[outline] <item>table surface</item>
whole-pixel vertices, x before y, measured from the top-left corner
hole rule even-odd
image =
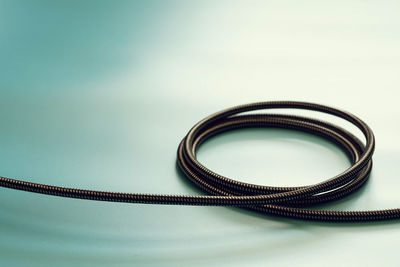
[[[212,113],[237,104],[273,100],[297,100],[321,103],[348,110],[365,120],[374,131],[377,141],[373,171],[367,184],[355,194],[342,200],[322,207],[334,210],[365,210],[400,207],[398,176],[400,155],[398,91],[400,84],[400,2],[362,1],[234,1],[70,1],[62,2],[40,1],[0,1],[0,175],[40,183],[88,189],[125,192],[183,194],[203,194],[181,176],[175,165],[177,145],[193,124]],[[262,265],[353,266],[397,266],[400,229],[398,222],[358,224],[319,223],[259,215],[233,208],[142,205],[68,199],[0,188],[0,266],[109,266],[153,265],[174,266],[258,266]],[[345,170],[350,164],[344,153],[329,142],[307,134],[275,129],[238,130],[217,136],[201,146],[198,156],[202,163],[218,173],[242,181],[266,185],[305,185],[320,182]]]

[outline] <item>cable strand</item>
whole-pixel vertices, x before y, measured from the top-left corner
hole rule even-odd
[[[274,215],[306,220],[346,222],[360,222],[400,219],[400,209],[375,210],[371,211],[334,211],[309,209],[303,208],[340,199],[358,190],[367,180],[372,168],[372,157],[375,147],[375,141],[373,133],[366,123],[354,115],[345,111],[323,105],[305,102],[285,101],[272,101],[247,104],[230,108],[211,115],[202,120],[191,129],[178,146],[177,155],[177,164],[186,178],[209,195],[203,196],[145,194],[124,193],[88,190],[33,183],[4,177],[0,177],[0,186],[20,190],[56,196],[103,201],[154,204],[182,205],[219,206],[236,206],[269,215]],[[297,187],[277,187],[258,185],[236,181],[213,172],[201,164],[196,157],[196,153],[200,145],[209,138],[224,132],[244,128],[280,128],[306,132],[323,137],[334,143],[344,150],[351,160],[352,166],[343,172],[331,178],[317,184]],[[310,110],[329,114],[346,120],[359,128],[364,135],[366,140],[364,145],[355,135],[336,125],[316,119],[293,115],[281,114],[246,114],[246,112],[259,110],[282,109],[282,108]]]

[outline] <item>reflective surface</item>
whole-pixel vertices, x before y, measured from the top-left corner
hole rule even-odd
[[[128,192],[187,194],[202,194],[181,176],[175,165],[175,153],[179,142],[192,125],[209,114],[230,106],[249,102],[282,99],[304,100],[339,107],[358,115],[370,125],[376,134],[377,146],[371,179],[362,190],[346,199],[325,207],[331,209],[350,210],[399,207],[397,178],[400,144],[397,139],[398,123],[387,124],[388,118],[396,120],[400,112],[397,106],[400,63],[399,7],[397,3],[343,1],[329,3],[285,1],[269,2],[218,2],[142,1],[54,3],[47,1],[0,1],[0,175],[42,183],[92,189]],[[45,196],[0,188],[0,264],[6,266],[119,266],[123,265],[256,266],[270,264],[285,266],[291,264],[313,266],[327,265],[337,266],[352,265],[377,266],[385,256],[385,266],[396,266],[396,246],[400,238],[398,223],[346,224],[323,224],[262,216],[232,208],[137,205],[88,201]],[[237,131],[215,137],[200,148],[198,158],[206,166],[226,176],[253,183],[276,185],[299,185],[315,183],[339,173],[350,165],[342,150],[319,138],[301,133],[270,129]],[[279,167],[288,162],[294,167],[280,171]]]

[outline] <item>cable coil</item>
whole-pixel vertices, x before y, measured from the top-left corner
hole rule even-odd
[[[336,200],[347,196],[361,187],[368,178],[372,167],[372,158],[375,144],[373,132],[362,120],[348,112],[318,104],[304,102],[284,101],[274,101],[249,104],[233,107],[216,113],[207,117],[195,125],[178,145],[177,160],[178,165],[186,177],[201,189],[211,195],[204,196],[166,195],[123,193],[76,189],[35,183],[0,177],[0,186],[44,194],[75,198],[105,201],[154,204],[185,205],[218,206],[236,206],[270,215],[275,215],[299,219],[323,221],[360,222],[396,219],[400,218],[400,209],[394,209],[367,211],[334,211],[305,209],[307,207]],[[268,127],[291,129],[308,132],[322,137],[332,141],[346,151],[352,160],[352,166],[342,173],[332,178],[314,185],[298,187],[276,187],[257,185],[236,181],[220,175],[208,169],[197,161],[196,152],[202,142],[211,137],[222,132],[236,129]],[[366,140],[365,145],[354,135],[339,126],[319,120],[300,116],[281,114],[242,114],[251,111],[269,109],[281,109],[284,108],[310,110],[330,114],[345,119],[359,128],[364,135]]]

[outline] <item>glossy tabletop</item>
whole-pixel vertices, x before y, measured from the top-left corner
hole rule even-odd
[[[24,1],[0,1],[0,175],[33,182],[86,189],[125,192],[182,194],[204,194],[183,178],[176,166],[176,150],[180,141],[195,123],[212,113],[231,106],[252,102],[275,100],[296,100],[314,102],[341,108],[360,116],[373,129],[377,140],[373,171],[367,184],[352,196],[319,208],[338,210],[364,210],[400,207],[399,180],[400,141],[398,137],[400,108],[398,104],[400,83],[400,4],[395,1]],[[0,188],[0,266],[337,266],[394,266],[398,265],[399,222],[358,224],[320,223],[260,215],[234,208],[218,207],[163,206],[101,202],[49,196]],[[327,141],[304,133],[273,129],[234,131],[217,136],[203,144],[197,154],[201,163],[218,173],[237,180],[258,184],[284,186],[313,184],[334,176],[349,167],[350,163],[343,151]]]

